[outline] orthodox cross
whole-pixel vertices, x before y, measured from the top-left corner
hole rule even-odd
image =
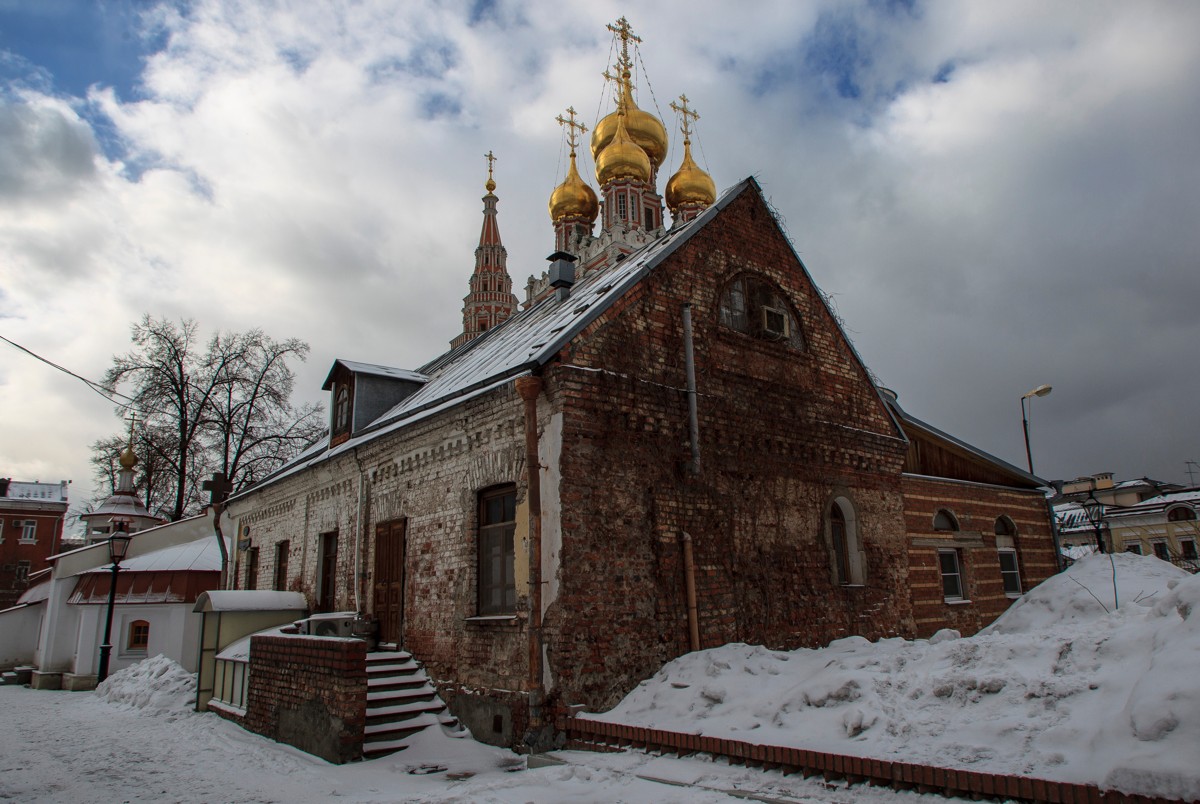
[[[202,482],[202,489],[210,493],[210,502],[214,506],[224,502],[233,489],[232,483],[227,480],[223,472],[215,472],[210,480],[206,480]]]
[[[132,447],[132,442],[134,434],[134,430],[137,419],[136,411],[131,409],[128,418],[130,425],[129,446]]]
[[[568,129],[567,140],[571,151],[571,155],[575,156],[575,150],[578,144],[578,134],[586,133],[588,129],[586,125],[576,120],[576,112],[571,105],[566,111],[568,117],[564,118],[561,114],[556,117],[557,122]]]
[[[681,105],[673,101],[670,103],[670,107],[680,115],[681,121],[681,128],[685,141],[689,140],[692,131],[691,126],[691,121],[698,120],[699,116],[697,112],[688,108],[688,100],[685,94],[680,94],[679,99]]]
[[[622,45],[622,54],[620,58],[620,63],[625,70],[629,70],[632,65],[629,54],[629,42],[639,43],[643,42],[641,38],[632,33],[632,29],[626,17],[622,16],[615,24],[610,24],[606,26],[608,30],[620,37]]]
[[[493,179],[493,171],[494,163],[497,158],[490,149],[489,152],[484,155],[488,162],[488,179],[486,185],[485,185],[490,193],[495,187],[495,183]]]

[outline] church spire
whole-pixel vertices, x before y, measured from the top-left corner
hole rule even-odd
[[[451,347],[455,348],[475,338],[510,317],[517,310],[517,301],[511,290],[512,281],[507,271],[506,252],[501,240],[497,218],[497,197],[494,193],[496,186],[493,173],[496,157],[490,150],[485,156],[488,162],[488,178],[485,184],[483,219],[479,243],[475,253],[475,268],[469,282],[470,290],[463,300],[463,332],[451,341]]]

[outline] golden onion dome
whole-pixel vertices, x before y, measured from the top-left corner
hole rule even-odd
[[[599,203],[595,192],[582,179],[577,171],[575,155],[572,150],[567,178],[552,193],[548,204],[551,220],[556,221],[569,217],[582,217],[594,222],[599,212]]]
[[[716,188],[712,178],[694,162],[690,149],[690,140],[685,139],[683,161],[678,171],[671,177],[666,186],[665,196],[668,207],[673,211],[684,204],[700,204],[706,207],[711,206],[716,198]]]
[[[630,178],[649,183],[651,175],[651,162],[646,152],[633,141],[627,132],[624,123],[624,114],[618,116],[617,128],[611,141],[603,149],[597,159],[596,170],[597,179],[602,186],[617,178]]]
[[[123,469],[130,470],[138,463],[138,459],[134,453],[131,446],[128,446],[122,453],[119,458],[119,463]]]
[[[621,106],[625,108],[625,127],[630,137],[647,155],[654,169],[658,168],[663,162],[667,153],[668,137],[665,127],[657,117],[639,108],[633,100],[628,73],[622,83],[621,98],[617,111],[610,113],[596,125],[591,138],[591,150],[594,160],[598,163],[600,154],[614,138]]]

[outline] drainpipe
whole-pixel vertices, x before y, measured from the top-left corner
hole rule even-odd
[[[700,641],[698,625],[698,612],[696,592],[692,536],[686,532],[682,532],[680,538],[683,548],[689,634],[690,648],[693,652],[700,650]]]
[[[526,462],[528,482],[529,546],[528,556],[530,592],[529,647],[530,731],[541,727],[544,690],[542,683],[542,646],[541,631],[542,621],[540,467],[538,452],[537,400],[544,384],[540,377],[530,375],[517,378],[515,386],[524,403]]]
[[[361,604],[360,591],[365,575],[362,568],[362,554],[364,546],[368,539],[366,532],[367,478],[355,447],[354,452],[354,458],[359,474],[357,522],[354,556],[354,575],[353,592],[356,614],[361,618],[365,614]]]
[[[700,454],[698,432],[697,396],[693,344],[693,334],[691,312],[691,304],[684,304],[682,310],[682,316],[684,336],[684,352],[688,398],[689,428],[691,455],[690,471],[692,475],[700,475]]]

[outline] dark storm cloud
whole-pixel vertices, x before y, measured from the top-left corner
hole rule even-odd
[[[13,101],[0,101],[0,162],[0,200],[11,203],[21,200],[47,201],[64,197],[95,176],[95,142],[88,127],[59,109],[48,105],[34,105]]]

